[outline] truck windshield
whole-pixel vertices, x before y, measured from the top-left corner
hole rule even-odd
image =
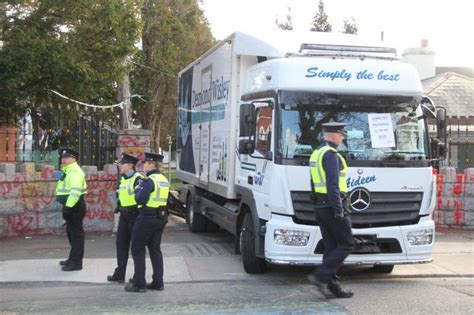
[[[387,96],[335,95],[295,92],[280,92],[280,97],[278,118],[279,122],[279,136],[277,141],[278,155],[284,160],[308,160],[313,150],[321,144],[323,139],[321,124],[334,121],[347,123],[347,137],[337,149],[350,161],[368,161],[391,164],[398,163],[403,165],[405,161],[425,161],[429,158],[428,153],[428,145],[424,119],[419,119],[422,113],[417,114],[416,107],[419,100],[413,97]],[[363,165],[367,163],[355,163],[351,165]]]

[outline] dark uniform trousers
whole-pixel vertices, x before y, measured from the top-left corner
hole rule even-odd
[[[120,214],[116,239],[117,261],[117,267],[114,272],[113,277],[120,280],[124,280],[125,278],[127,264],[128,260],[133,228],[138,214],[138,210],[136,206],[132,208],[126,209],[120,211]]]
[[[161,250],[161,239],[164,228],[168,221],[167,215],[161,216],[161,217],[155,214],[147,214],[140,212],[133,228],[131,250],[135,265],[134,286],[141,289],[146,288],[145,271],[145,247],[148,247],[149,254],[153,269],[153,284],[158,287],[163,287],[163,258]]]
[[[352,251],[354,244],[351,228],[350,218],[346,216],[342,219],[336,219],[334,216],[334,210],[331,208],[319,208],[315,207],[315,213],[322,235],[322,241],[324,246],[323,263],[316,271],[316,275],[319,280],[325,283],[338,282],[336,275],[337,271],[343,263],[345,259]]]
[[[84,255],[84,248],[85,236],[83,226],[83,219],[86,213],[86,204],[82,195],[75,206],[70,209],[72,210],[65,213],[63,209],[63,217],[66,222],[66,230],[69,243],[71,247],[68,259],[73,265],[78,266],[82,266],[82,263]]]

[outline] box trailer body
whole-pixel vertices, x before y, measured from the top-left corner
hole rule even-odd
[[[181,71],[179,75],[177,149],[178,153],[177,178],[187,183],[180,197],[187,207],[187,221],[193,231],[202,231],[219,226],[236,235],[236,251],[241,251],[246,272],[262,272],[265,263],[314,265],[322,262],[323,247],[310,196],[309,156],[321,142],[321,124],[330,121],[348,122],[348,138],[340,150],[347,159],[349,169],[347,176],[356,248],[345,263],[384,265],[393,268],[393,264],[431,262],[434,237],[434,223],[432,219],[436,193],[432,162],[434,155],[426,124],[427,112],[434,114],[434,104],[423,104],[422,87],[416,70],[396,57],[395,50],[381,45],[363,42],[356,36],[314,33],[304,34],[278,32],[263,39],[243,33],[234,33]],[[251,134],[245,133],[246,126],[250,126]]]

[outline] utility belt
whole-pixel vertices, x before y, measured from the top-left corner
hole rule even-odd
[[[69,196],[69,194],[67,195],[57,195],[56,198],[57,202],[58,202],[63,206],[65,206],[67,202],[67,200]],[[80,195],[78,203],[84,201],[84,195],[86,194]]]
[[[322,206],[327,205],[328,201],[327,200],[327,194],[319,193],[312,192],[311,197],[312,200],[315,205]],[[340,193],[344,209],[348,210],[349,208],[349,201],[347,193]]]
[[[161,206],[157,208],[151,208],[145,206],[139,209],[139,215],[150,216],[155,216],[161,219],[167,216],[167,210],[165,206]]]
[[[137,214],[138,212],[137,204],[132,206],[119,206],[120,215],[121,214]]]

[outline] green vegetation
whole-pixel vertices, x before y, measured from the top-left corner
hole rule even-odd
[[[171,178],[167,180],[171,181],[170,190],[179,190],[179,188],[183,186],[183,183],[179,180],[176,177],[176,173],[175,171],[171,171]],[[162,172],[164,176],[168,177],[168,171],[167,169],[163,169]]]
[[[131,95],[140,95],[131,99],[134,123],[152,131],[152,146],[155,151],[166,142],[165,138],[168,133],[175,140],[177,80],[179,71],[216,43],[197,0],[55,0],[42,1],[7,0],[0,4],[0,39],[3,43],[0,49],[0,125],[11,125],[29,111],[35,133],[56,127],[58,116],[65,120],[74,120],[81,113],[93,111],[53,94],[52,90],[80,102],[102,106],[118,103],[117,92],[128,72],[130,77]],[[117,117],[122,112],[118,109],[98,111],[115,128],[120,128]]]
[[[310,30],[320,32],[332,32],[332,25],[328,20],[328,16],[325,11],[323,0],[318,0],[318,10],[315,14],[312,21]],[[340,33],[357,34],[358,28],[355,21],[353,17],[348,18],[344,18],[343,22],[343,26]],[[286,20],[281,21],[276,18],[275,22],[278,28],[284,30],[293,30],[293,25],[291,11],[291,7],[288,7],[288,12],[286,15]]]
[[[123,75],[126,70],[122,64],[123,60],[137,49],[133,46],[138,39],[140,28],[136,1],[130,0],[115,1],[75,0],[24,1],[10,0],[6,2],[1,28],[3,46],[0,52],[0,115],[7,111],[12,121],[15,116],[22,116],[26,110],[32,112],[33,119],[40,119],[43,111],[55,112],[63,105],[73,104],[52,94],[50,90],[55,90],[71,98],[94,104],[116,104],[116,89],[114,85]],[[78,117],[74,107],[69,113],[70,117]]]

